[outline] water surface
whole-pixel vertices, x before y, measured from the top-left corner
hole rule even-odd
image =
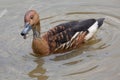
[[[120,35],[120,1],[118,0],[73,0],[20,0],[22,1],[16,0],[0,0],[0,54],[0,79],[3,80],[97,80],[119,80],[120,78],[120,63],[119,65],[120,57]],[[42,29],[42,33],[46,32],[49,29],[61,23],[66,22],[73,20],[82,20],[90,18],[97,18],[95,19],[102,17],[106,18],[104,24],[96,34],[94,38],[88,42],[79,49],[67,53],[61,54],[55,54],[43,57],[36,57],[32,55],[31,56],[32,51],[31,47],[32,35],[32,30],[30,33],[27,39],[25,41],[20,34],[20,33],[23,28],[22,26],[24,25],[23,19],[25,12],[29,10],[30,9],[35,9],[40,15]]]

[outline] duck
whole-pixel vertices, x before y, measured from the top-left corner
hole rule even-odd
[[[24,39],[26,39],[26,35],[32,30],[33,32],[32,49],[35,54],[44,55],[46,55],[58,53],[63,53],[80,48],[82,45],[83,44],[87,41],[91,39],[102,25],[105,19],[106,18],[102,18],[96,19],[92,18],[81,21],[81,20],[72,21],[64,23],[62,23],[48,30],[48,31],[41,35],[41,32],[40,19],[39,15],[36,10],[30,10],[26,12],[24,16],[24,28],[21,32],[21,36],[22,35]]]

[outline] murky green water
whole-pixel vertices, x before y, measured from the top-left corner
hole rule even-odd
[[[20,0],[0,0],[0,80],[120,80],[120,63],[119,65],[120,57],[120,25],[120,1],[118,0]],[[20,34],[20,33],[23,28],[23,23],[24,25],[23,19],[25,12],[29,10],[29,9],[33,9],[37,10],[40,15],[41,20],[42,32],[43,33],[49,29],[61,23],[73,20],[78,20],[78,19],[82,20],[90,18],[95,18],[106,17],[105,21],[103,25],[97,33],[94,39],[91,40],[80,48],[80,49],[66,53],[62,54],[55,54],[43,57],[36,57],[31,55],[32,51],[31,46],[32,36],[32,32],[30,33],[28,38],[25,41]]]

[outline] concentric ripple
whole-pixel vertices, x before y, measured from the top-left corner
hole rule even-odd
[[[120,24],[120,17],[117,13],[116,15],[117,11],[118,10],[114,10],[116,13],[112,13],[111,10],[115,9],[114,8],[106,6],[102,6],[82,5],[77,4],[73,3],[75,4],[70,4],[66,6],[66,4],[64,4],[61,6],[60,6],[61,4],[57,6],[58,5],[53,5],[50,7],[44,10],[43,9],[42,16],[43,16],[41,20],[42,28],[43,31],[48,31],[45,29],[49,29],[61,23],[68,22],[74,20],[81,20],[81,21],[85,19],[93,18],[97,19],[102,17],[106,18],[105,19],[104,23],[93,38],[85,44],[79,49],[67,53],[61,54],[55,54],[45,57],[43,57],[44,61],[43,68],[47,69],[44,75],[45,77],[45,75],[51,80],[56,80],[55,78],[57,75],[57,78],[63,79],[74,80],[70,78],[72,77],[71,76],[75,78],[73,79],[77,79],[81,77],[79,76],[86,75],[86,76],[91,74],[90,73],[94,74],[100,71],[104,71],[104,67],[102,63],[97,60],[100,59],[104,59],[111,51],[111,49],[116,47],[115,45],[118,43],[120,43],[119,40],[118,35],[120,34],[119,30],[120,30],[119,26]],[[49,14],[50,13],[52,14]],[[114,54],[114,51],[113,52]],[[39,66],[39,63],[38,64]]]

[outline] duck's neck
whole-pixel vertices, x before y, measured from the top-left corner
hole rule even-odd
[[[40,23],[38,23],[33,30],[33,35],[32,48],[34,53],[42,55],[48,55],[50,52],[48,44],[45,38],[43,37],[41,37],[40,32]]]
[[[41,34],[40,36],[41,32],[40,34],[40,23],[39,21],[33,30],[33,39],[38,38],[40,38]]]

